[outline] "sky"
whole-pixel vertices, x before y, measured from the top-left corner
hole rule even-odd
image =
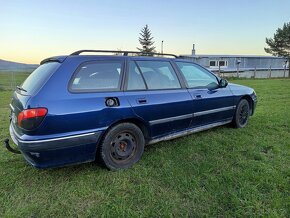
[[[196,54],[232,54],[267,55],[264,51],[266,37],[272,37],[278,27],[282,27],[284,22],[290,22],[290,0],[151,0],[51,0],[47,1],[41,0],[0,0],[0,59],[15,61],[25,63],[38,63],[43,59],[52,56],[69,54],[79,49],[134,50],[139,46],[138,38],[140,31],[147,23],[152,33],[157,51],[161,51],[161,41],[164,40],[164,53],[185,54],[190,54],[193,42],[196,46]]]

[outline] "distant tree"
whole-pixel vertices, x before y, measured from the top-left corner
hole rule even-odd
[[[276,30],[276,33],[274,33],[274,37],[272,38],[266,38],[266,42],[269,47],[268,48],[264,48],[265,50],[265,52],[269,53],[275,56],[278,56],[288,58],[288,66],[290,66],[290,26],[290,22],[286,23],[284,23],[283,27]],[[290,77],[290,67],[289,68],[289,72],[288,76]]]
[[[151,32],[147,24],[146,25],[146,26],[142,28],[141,32],[140,33],[139,42],[142,47],[140,48],[137,47],[138,50],[145,53],[155,52],[154,42],[153,39],[154,37],[151,36]]]

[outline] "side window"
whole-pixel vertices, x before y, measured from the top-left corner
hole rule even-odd
[[[209,61],[209,66],[212,67],[216,67],[217,65],[217,61]]]
[[[127,90],[142,90],[146,89],[146,87],[141,74],[136,65],[135,62],[131,61],[130,60],[129,66],[128,83]]]
[[[206,70],[199,66],[194,64],[183,62],[176,62],[177,65],[181,71],[183,75],[184,76],[189,88],[206,88],[210,89],[217,88],[218,86],[218,82],[216,77],[212,74]]]
[[[79,68],[77,72],[74,76],[70,89],[73,91],[92,91],[105,90],[112,91],[120,89],[120,80],[122,68],[122,63],[117,61],[94,61],[96,62],[87,63],[83,65]]]
[[[219,65],[222,69],[223,68],[228,66],[228,61],[222,60],[219,61]]]
[[[137,63],[139,67],[147,85],[148,89],[154,90],[155,89],[172,89],[181,88],[179,81],[176,75],[174,70],[171,65],[170,62],[166,61],[137,61]]]
[[[228,61],[226,60],[210,60],[209,63],[209,67],[212,68],[219,68],[217,67],[226,68],[228,65]]]

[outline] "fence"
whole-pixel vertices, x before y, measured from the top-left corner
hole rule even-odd
[[[270,69],[252,69],[242,70],[236,71],[238,70],[226,71],[217,71],[219,70],[214,71],[214,73],[222,77],[228,78],[229,77],[248,78],[288,78],[289,76],[289,69],[274,69],[268,68]]]

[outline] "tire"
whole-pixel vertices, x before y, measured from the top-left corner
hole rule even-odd
[[[137,162],[139,161],[144,151],[145,141],[144,136],[140,128],[135,125],[131,123],[121,123],[111,128],[104,137],[100,145],[99,150],[100,158],[103,163],[108,169],[113,170],[125,169],[129,168]]]
[[[232,123],[235,128],[243,128],[247,125],[250,113],[250,108],[249,103],[246,99],[242,99],[238,104],[237,108],[236,109],[234,117]]]

